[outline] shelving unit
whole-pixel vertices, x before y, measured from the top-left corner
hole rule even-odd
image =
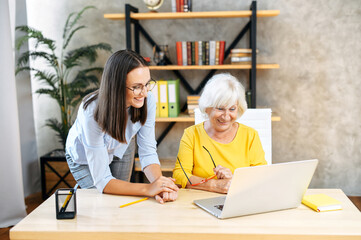
[[[157,44],[142,26],[139,21],[142,20],[159,20],[182,19],[220,18],[249,18],[249,21],[241,30],[225,51],[224,59],[226,59],[230,53],[231,49],[235,48],[247,31],[249,31],[249,48],[253,49],[252,54],[252,60],[251,64],[235,64],[213,65],[201,65],[183,66],[175,65],[166,57],[167,66],[150,66],[150,70],[155,71],[172,71],[179,78],[182,85],[189,94],[199,94],[212,75],[218,70],[232,69],[249,70],[249,89],[251,93],[251,108],[256,108],[256,70],[277,69],[281,67],[275,63],[257,63],[256,58],[256,26],[258,17],[273,17],[279,15],[279,10],[257,10],[257,2],[253,0],[249,11],[221,11],[199,12],[177,12],[155,13],[139,13],[138,9],[128,4],[125,5],[125,14],[119,13],[114,13],[104,14],[104,18],[112,20],[125,20],[126,30],[126,45],[127,49],[132,49],[139,53],[140,51],[140,42],[139,38],[140,33],[152,47],[155,46],[157,51],[160,50]],[[177,122],[194,122],[194,117],[189,117],[186,113],[181,113],[179,117],[175,118],[156,118],[156,123],[169,123],[157,141],[159,145],[165,137]],[[180,72],[189,70],[209,70],[209,72],[200,83],[194,90]],[[280,121],[280,117],[273,116],[271,121]],[[187,108],[186,103],[181,109],[182,112],[186,111]],[[161,159],[161,162],[169,162],[169,159],[165,160]],[[166,171],[167,167],[163,166],[162,170]],[[170,160],[174,163],[174,159]],[[134,28],[132,28],[132,23]]]
[[[112,20],[125,20],[126,26],[126,45],[128,49],[132,49],[132,31],[131,24],[134,24],[134,50],[139,53],[139,35],[142,34],[148,42],[159,50],[157,44],[140,24],[138,20],[159,20],[182,19],[213,18],[250,18],[250,20],[244,27],[227,49],[225,52],[225,59],[229,54],[231,49],[233,49],[248,30],[250,31],[250,48],[256,49],[256,33],[257,17],[273,17],[279,15],[280,11],[278,10],[257,10],[257,5],[256,1],[253,1],[249,10],[245,11],[220,11],[198,12],[176,12],[154,13],[139,13],[138,9],[128,4],[125,7],[125,14],[119,13],[114,13],[104,14],[104,18]],[[256,63],[256,55],[255,51],[252,51],[252,63],[243,65],[226,65],[184,66],[172,65],[171,61],[167,58],[168,66],[151,66],[150,70],[172,70],[180,80],[185,89],[191,94],[198,94],[204,86],[209,78],[213,75],[216,70],[227,69],[248,69],[250,72],[250,80],[249,80],[251,95],[251,108],[256,108],[256,70],[269,69],[275,69],[279,68],[279,65],[274,63],[270,64]],[[204,79],[195,90],[193,89],[179,72],[179,70],[212,70]],[[183,106],[183,111],[186,109]]]

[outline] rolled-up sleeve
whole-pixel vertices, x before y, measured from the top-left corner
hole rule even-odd
[[[90,172],[93,179],[94,185],[99,192],[103,192],[103,190],[109,181],[114,178],[111,173],[109,166],[109,157],[108,153],[107,148],[104,142],[104,133],[97,123],[93,118],[93,114],[85,113],[82,120],[83,122],[82,136],[82,140]]]
[[[147,110],[148,110],[146,123],[141,127],[137,133],[137,138],[138,152],[142,169],[142,170],[146,167],[151,164],[158,164],[160,165],[158,156],[157,151],[155,136],[155,121],[156,105],[154,97],[150,91],[147,98]]]

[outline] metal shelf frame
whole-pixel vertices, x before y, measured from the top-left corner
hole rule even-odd
[[[239,41],[243,38],[247,31],[250,31],[249,45],[252,50],[252,59],[251,63],[252,67],[249,71],[249,89],[251,93],[251,104],[250,108],[256,108],[256,51],[257,47],[256,43],[257,7],[257,1],[252,1],[250,8],[252,13],[248,22],[241,30],[226,50],[224,58],[226,59],[230,53],[231,49],[235,48]],[[139,22],[139,20],[131,18],[131,13],[139,13],[138,9],[130,4],[126,4],[125,7],[126,41],[126,49],[132,49],[138,53],[140,53],[140,46],[139,37],[141,33],[151,46],[156,48],[156,52],[160,50],[158,45],[142,26]],[[178,70],[170,70],[179,78],[181,83],[188,93],[192,95],[199,94],[207,82],[215,73],[218,69],[213,69],[207,74],[195,90],[191,86]],[[157,140],[157,144],[160,144],[168,133],[172,129],[176,122],[171,122],[162,133]],[[181,109],[183,113],[187,108],[186,102]],[[172,65],[170,59],[166,58],[167,64]],[[133,32],[131,27],[132,23],[134,25]]]

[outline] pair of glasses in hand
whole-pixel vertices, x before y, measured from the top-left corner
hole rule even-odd
[[[206,182],[216,177],[216,175],[211,176],[211,177],[206,178],[202,180],[198,183],[192,184],[192,183],[186,173],[178,157],[177,158],[177,159],[181,167],[181,168],[185,175],[188,181],[191,185],[192,186],[196,186]],[[202,146],[208,153],[209,154],[215,168],[216,168],[216,165],[209,151],[203,146]]]

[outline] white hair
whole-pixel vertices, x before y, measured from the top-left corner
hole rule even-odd
[[[207,83],[204,88],[199,100],[199,108],[204,117],[208,117],[205,111],[208,108],[218,108],[223,107],[228,108],[236,103],[238,107],[238,118],[242,116],[247,109],[247,103],[245,99],[245,90],[242,84],[235,77],[228,73],[222,73],[213,76]]]

